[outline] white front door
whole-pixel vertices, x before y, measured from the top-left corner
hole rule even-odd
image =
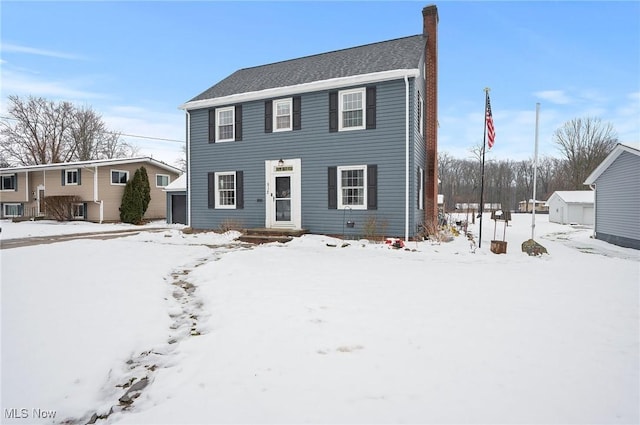
[[[37,216],[41,216],[45,215],[45,209],[44,205],[45,195],[45,187],[42,185],[38,185],[37,188],[36,196],[37,210]]]
[[[289,159],[287,160],[265,160],[266,191],[266,214],[265,227],[270,228],[284,228],[301,229],[301,159]]]

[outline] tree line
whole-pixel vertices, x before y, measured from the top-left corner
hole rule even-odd
[[[589,189],[583,183],[589,175],[606,157],[618,143],[618,138],[612,124],[604,123],[598,118],[577,118],[566,122],[554,132],[553,138],[561,157],[543,156],[538,158],[536,190],[536,200],[547,200],[555,190],[585,190]],[[499,203],[503,209],[517,210],[519,202],[523,201],[527,203],[533,198],[534,158],[519,161],[511,160],[489,160],[485,160],[484,185],[484,203]],[[482,145],[470,148],[471,158],[463,159],[455,158],[444,152],[439,154],[438,161],[440,184],[440,193],[444,194],[447,212],[453,210],[456,204],[480,203]]]
[[[0,120],[0,165],[4,167],[9,166],[22,166],[102,159],[124,158],[135,156],[138,148],[122,140],[120,133],[109,130],[99,114],[90,107],[86,106],[79,107],[67,101],[56,102],[40,97],[29,97],[25,99],[11,94],[8,98],[8,118]]]

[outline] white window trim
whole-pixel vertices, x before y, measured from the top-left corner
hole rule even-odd
[[[419,106],[419,111],[418,127],[420,135],[424,135],[424,100],[421,93],[418,90],[419,103],[418,108]]]
[[[346,90],[339,91],[338,96],[338,131],[343,131],[362,130],[366,128],[366,88],[362,86],[361,88]],[[343,127],[343,96],[349,94],[358,92],[362,94],[362,125],[355,127]]]
[[[72,218],[75,219],[84,219],[86,214],[84,203],[75,203],[73,204],[72,205]],[[75,215],[76,211],[75,207],[78,207],[76,206],[81,206],[83,210],[83,215],[79,216]]]
[[[237,201],[237,184],[236,171],[230,172],[214,172],[214,180],[215,202],[215,209],[236,209]],[[219,176],[226,176],[228,175],[232,175],[234,180],[234,205],[222,205],[220,201],[219,180]]]
[[[112,169],[110,172],[109,176],[110,182],[111,185],[120,186],[124,186],[127,184],[125,183],[114,183],[113,180],[113,173],[116,172],[121,173],[125,173],[126,175],[126,180],[128,183],[129,179],[129,171],[123,170]]]
[[[216,120],[215,124],[216,126],[215,130],[216,134],[215,142],[226,142],[235,141],[235,106],[230,106],[232,107],[216,108],[215,112],[216,116]],[[232,137],[230,138],[222,139],[220,136],[220,130],[221,124],[220,113],[229,111],[233,112],[232,113]]]
[[[161,188],[163,188],[167,186],[171,183],[171,180],[170,175],[166,174],[156,174],[155,177],[156,175],[155,181],[156,179],[156,187]],[[162,186],[158,185],[158,177],[166,177],[167,179],[167,185]]]
[[[280,99],[274,100],[272,105],[273,125],[272,127],[274,132],[291,131],[293,123],[293,102],[292,98],[287,98],[285,99]],[[278,116],[277,111],[277,105],[280,103],[287,103],[289,107],[289,126],[285,128],[277,128],[277,120]]]
[[[14,183],[14,188],[9,188],[5,189],[3,185],[4,179],[5,177],[14,178],[17,180],[17,176],[14,174],[2,174],[4,175],[0,175],[0,191],[15,191],[15,180]]]
[[[419,189],[419,198],[418,200],[419,210],[424,210],[424,169],[421,167],[419,167],[419,183],[418,181]]]
[[[65,186],[67,186],[78,185],[78,181],[77,183],[78,177],[78,169],[68,169],[66,170],[65,171]],[[71,172],[75,172],[76,174],[76,182],[69,182],[69,175]]]
[[[337,166],[337,194],[338,198],[337,207],[339,209],[349,208],[353,210],[367,210],[367,165],[359,165],[357,166]],[[346,171],[350,170],[363,170],[363,205],[347,205],[343,204],[343,196],[342,192],[343,188],[342,181],[342,171]]]
[[[14,215],[15,214],[7,214],[7,207],[9,206],[13,206],[18,208],[19,211],[21,204],[19,203],[5,203],[2,205],[3,211],[3,217],[19,217],[20,215],[19,213]]]

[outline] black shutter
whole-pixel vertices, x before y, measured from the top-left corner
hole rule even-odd
[[[329,93],[329,132],[338,132],[338,91],[334,91]]]
[[[14,191],[18,191],[18,175],[16,172],[13,176],[13,181]]]
[[[377,210],[377,165],[367,165],[367,209],[372,210]]]
[[[215,173],[209,171],[208,176],[208,208],[212,209],[215,208]]]
[[[66,170],[61,170],[61,185],[64,186],[66,185]]]
[[[371,86],[366,88],[366,129],[376,129],[376,86]]]
[[[88,216],[88,203],[84,202],[86,203],[83,203],[83,219],[86,220]]]
[[[337,209],[337,195],[338,197],[337,188],[337,167],[333,166],[334,167],[328,167],[328,209]]]
[[[81,171],[80,167],[77,171],[77,184],[80,185],[81,185]]]
[[[265,102],[265,117],[264,119],[265,133],[272,133],[273,129],[273,114],[272,110],[273,106],[273,101],[269,100]]]
[[[243,178],[243,171],[236,171],[236,179],[235,183],[236,187],[236,209],[243,209],[244,207],[244,201]]]
[[[215,116],[216,113],[214,108],[209,110],[208,127],[208,139],[209,143],[215,143],[216,128],[215,121],[216,117]]]
[[[299,96],[295,96],[297,97],[293,97],[293,130],[300,130],[301,128],[301,97]]]
[[[242,105],[236,105],[235,108],[235,141],[241,141],[242,139]]]

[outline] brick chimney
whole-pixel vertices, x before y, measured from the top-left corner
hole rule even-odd
[[[438,82],[437,74],[438,70],[437,36],[438,20],[438,14],[436,5],[425,6],[422,11],[423,19],[423,33],[426,39],[425,54],[425,105],[424,122],[426,151],[425,214],[425,225],[437,224],[438,212],[438,152],[437,148],[438,116],[437,110],[438,98],[437,94]]]

